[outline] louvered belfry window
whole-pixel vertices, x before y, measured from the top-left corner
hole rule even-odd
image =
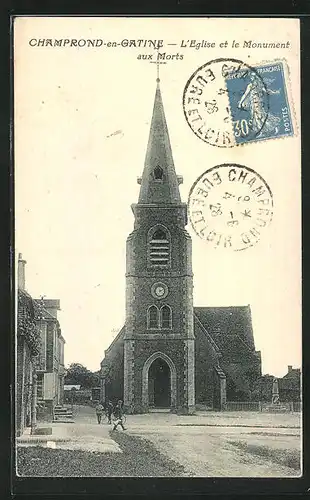
[[[152,234],[149,244],[149,256],[150,264],[156,266],[168,266],[170,262],[170,241],[167,232],[160,228]]]

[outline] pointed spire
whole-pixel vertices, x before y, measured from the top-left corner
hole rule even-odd
[[[178,185],[181,182],[175,171],[170,142],[164,111],[160,88],[160,81],[158,71],[159,65],[157,65],[157,84],[150,131],[142,177],[139,181],[141,185],[139,199],[139,203],[154,204],[181,204],[180,194]]]

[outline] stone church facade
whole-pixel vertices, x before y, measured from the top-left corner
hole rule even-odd
[[[142,177],[138,179],[140,190],[138,202],[132,205],[134,217],[134,229],[127,239],[126,252],[126,323],[105,353],[101,366],[101,400],[122,399],[128,412],[135,413],[147,412],[151,408],[168,408],[179,413],[193,413],[198,403],[206,404],[212,408],[224,409],[227,397],[247,400],[252,382],[261,374],[260,353],[255,351],[249,306],[236,308],[193,308],[193,283],[191,238],[185,228],[187,224],[187,205],[181,201],[179,188],[182,178],[176,174],[158,79],[145,162]]]

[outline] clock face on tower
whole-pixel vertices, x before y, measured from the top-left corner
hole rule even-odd
[[[161,282],[157,282],[159,283],[154,283],[151,288],[151,293],[154,298],[161,299],[166,298],[168,294],[168,288],[166,284]]]

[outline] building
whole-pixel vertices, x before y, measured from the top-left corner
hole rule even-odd
[[[26,426],[30,426],[33,412],[32,401],[35,384],[34,376],[35,372],[36,358],[40,350],[40,334],[37,328],[36,321],[36,314],[33,298],[25,291],[25,265],[26,261],[22,259],[22,255],[19,253],[18,268],[17,314],[17,325],[15,341],[16,349],[15,365],[16,371],[16,383],[15,387],[16,393],[15,420],[17,437],[23,433]]]
[[[105,353],[105,357],[101,363],[101,399],[123,399],[128,412],[142,413],[153,407],[165,407],[180,413],[192,413],[197,403],[204,402],[212,408],[224,409],[227,398],[231,400],[247,400],[250,396],[251,383],[261,375],[260,353],[255,351],[250,306],[218,308],[193,308],[193,283],[191,238],[186,230],[187,220],[187,205],[181,201],[179,189],[183,177],[176,175],[158,78],[143,174],[138,180],[140,190],[138,202],[132,205],[135,222],[133,232],[127,237],[126,264],[126,323]]]
[[[295,369],[290,365],[288,365],[288,373],[281,378],[278,378],[279,394],[279,398],[280,402],[301,402],[301,372],[299,368]]]
[[[31,415],[31,396],[35,388],[35,397],[38,404],[39,415],[52,418],[54,406],[63,402],[64,371],[64,347],[65,341],[62,335],[59,323],[57,319],[57,312],[60,308],[59,300],[43,299],[33,299],[25,289],[25,268],[26,262],[19,253],[18,264],[18,296],[16,345],[17,343],[16,362],[16,399],[17,431],[19,435],[23,432],[25,425],[30,425]]]
[[[41,337],[41,347],[37,365],[37,399],[39,404],[44,402],[46,413],[52,416],[54,407],[64,402],[64,378],[65,374],[64,361],[64,348],[65,340],[62,334],[59,322],[57,318],[57,311],[60,310],[60,301],[51,299],[35,299],[36,306],[38,309],[38,325]]]

